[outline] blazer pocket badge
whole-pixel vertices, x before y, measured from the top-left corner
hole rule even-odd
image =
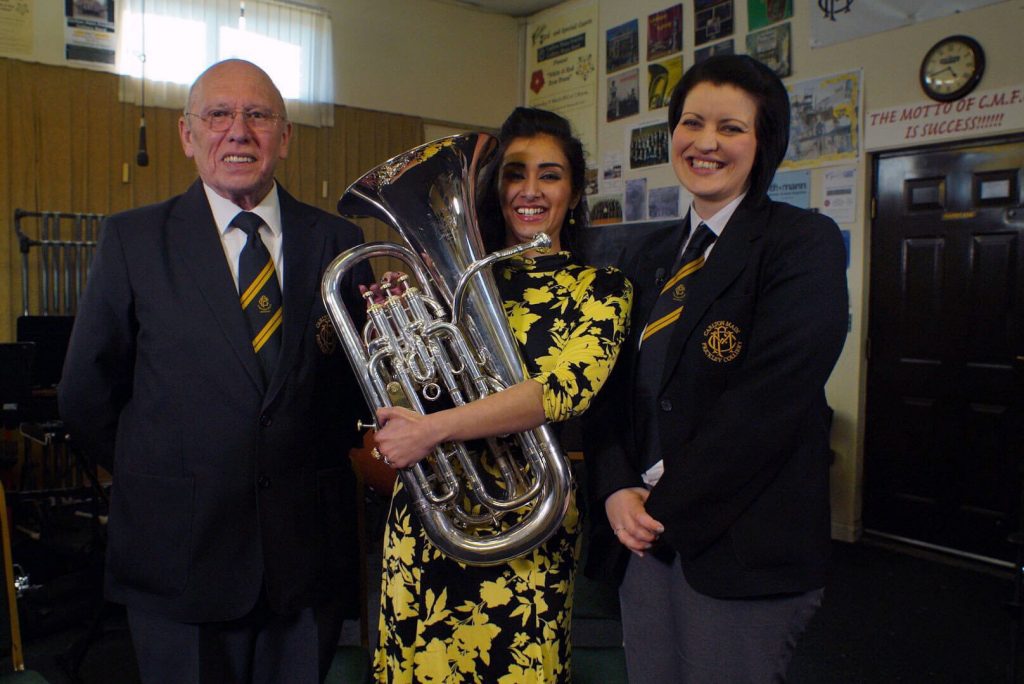
[[[704,329],[703,336],[705,340],[702,344],[702,348],[707,358],[716,363],[726,363],[735,360],[742,350],[743,345],[739,337],[741,332],[739,327],[730,321],[720,320],[712,323]]]
[[[336,352],[338,345],[338,339],[333,326],[328,315],[324,314],[317,319],[316,324],[316,341],[321,352],[325,355],[331,355]]]

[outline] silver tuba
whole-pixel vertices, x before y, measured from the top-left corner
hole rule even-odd
[[[357,246],[339,255],[328,268],[322,281],[322,296],[370,408],[401,405],[424,414],[435,401],[461,405],[519,383],[526,378],[518,347],[511,333],[489,264],[529,249],[549,247],[550,238],[542,233],[533,242],[486,255],[476,221],[474,196],[477,176],[497,145],[492,135],[477,133],[444,138],[403,153],[378,166],[350,186],[337,205],[342,216],[374,216],[396,229],[406,244],[379,242]],[[429,538],[447,556],[471,565],[496,565],[526,554],[549,538],[560,526],[569,504],[571,470],[548,425],[525,432],[481,441],[500,475],[497,486],[488,486],[479,461],[485,449],[457,442],[440,443],[426,459],[398,472]],[[404,262],[417,282],[389,288],[386,302],[374,304],[368,295],[367,324],[358,332],[343,303],[339,285],[351,267],[371,257],[390,257]]]

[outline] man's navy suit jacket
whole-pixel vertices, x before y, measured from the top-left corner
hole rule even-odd
[[[278,187],[283,230],[283,338],[278,366],[266,387],[202,182],[197,181],[183,194],[164,202],[112,215],[106,220],[75,324],[59,391],[61,414],[75,446],[113,470],[105,591],[109,599],[181,622],[224,621],[245,615],[254,605],[264,585],[271,607],[282,613],[313,605],[326,593],[356,595],[357,579],[353,476],[347,455],[356,438],[355,420],[367,411],[343,350],[339,346],[320,296],[321,276],[336,254],[363,241],[359,227],[298,201]],[[355,283],[370,280],[362,269],[345,280],[346,302],[361,325],[363,307]]]

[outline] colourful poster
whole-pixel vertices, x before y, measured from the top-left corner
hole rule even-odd
[[[801,168],[857,159],[860,143],[860,121],[861,75],[859,70],[790,84],[786,86],[790,96],[791,110],[791,123],[789,147],[781,168]]]
[[[679,55],[659,62],[648,64],[648,109],[653,110],[668,106],[673,90],[680,80],[683,72],[683,57]]]
[[[682,4],[671,7],[648,16],[647,50],[647,60],[652,61],[682,51]]]
[[[793,17],[793,0],[747,0],[748,12],[748,30],[753,31],[783,20]]]
[[[607,62],[606,72],[610,74],[614,72],[639,63],[639,53],[638,20],[634,19],[611,29],[607,30],[606,48]]]

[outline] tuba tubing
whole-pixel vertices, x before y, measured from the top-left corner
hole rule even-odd
[[[532,242],[485,255],[476,222],[474,196],[476,174],[496,147],[493,137],[480,133],[448,137],[416,148],[383,163],[354,183],[339,200],[339,212],[347,216],[371,216],[388,223],[406,243],[375,242],[356,246],[337,256],[324,273],[321,295],[370,409],[399,405],[427,414],[429,403],[444,398],[459,406],[527,379],[488,265],[530,249],[544,249],[551,241],[542,233]],[[504,486],[488,487],[479,465],[480,450],[457,442],[441,443],[424,460],[398,472],[404,486],[410,493],[415,511],[432,543],[450,558],[472,565],[495,565],[525,555],[549,538],[560,526],[568,507],[572,481],[571,468],[547,424],[522,433],[483,440]],[[404,262],[416,283],[401,293],[393,289],[383,303],[369,304],[365,328],[357,330],[341,296],[341,282],[356,264],[381,256]]]

